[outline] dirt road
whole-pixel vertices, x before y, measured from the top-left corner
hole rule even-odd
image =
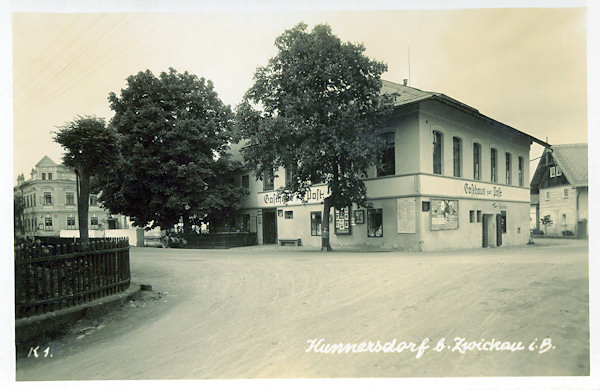
[[[49,345],[52,357],[24,358],[17,362],[17,380],[223,378],[386,377],[589,375],[588,266],[588,242],[572,240],[540,240],[537,245],[425,254],[393,252],[365,253],[346,252],[320,253],[294,248],[256,247],[226,250],[203,250],[131,248],[134,282],[152,284],[155,293],[118,311],[99,322],[83,324],[74,333]],[[356,352],[364,341],[363,353],[328,353],[327,344],[354,343]],[[376,343],[393,351],[384,353]],[[519,349],[520,341],[524,350],[511,351],[497,349]],[[456,337],[465,338],[456,345]]]

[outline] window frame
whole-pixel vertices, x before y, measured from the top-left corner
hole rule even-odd
[[[524,160],[522,156],[519,156],[518,159],[518,174],[519,186],[522,187],[524,186]]]
[[[383,219],[383,209],[381,208],[368,208],[367,211],[367,237],[372,238],[382,238],[384,235],[384,231],[383,226],[384,228]],[[381,224],[379,225],[381,229],[380,235],[377,235],[377,231],[375,230],[372,234],[372,229],[371,227],[373,215],[374,215],[378,213],[381,217]]]
[[[472,148],[473,146],[473,180],[481,181],[481,144],[477,142],[474,142]]]
[[[99,229],[99,222],[98,217],[94,216],[90,217],[90,229],[97,230]],[[93,222],[95,221],[96,223]]]
[[[506,179],[506,184],[508,185],[512,185],[512,157],[511,153],[507,152],[505,154],[505,159]]]
[[[462,145],[463,143],[461,137],[453,137],[453,173],[454,177],[462,177]]]
[[[496,148],[490,148],[490,182],[495,183],[499,182],[498,181],[498,169],[497,165],[498,161],[498,153]]]
[[[45,217],[44,220],[44,231],[47,231],[54,230],[53,227],[53,221],[52,217]]]
[[[52,205],[52,192],[44,192],[44,205]]]
[[[268,168],[264,170],[263,175],[263,181],[262,179],[263,185],[263,191],[270,191],[274,190],[274,172],[273,168]]]
[[[380,163],[376,170],[377,177],[391,176],[396,174],[395,165],[395,139],[396,135],[395,131],[378,134],[380,138],[384,144],[384,147],[380,161]]]
[[[67,230],[76,230],[76,222],[75,217],[67,217]],[[72,225],[68,223],[72,220]]]
[[[443,144],[444,140],[443,133],[438,130],[433,130],[432,135],[433,133],[433,148],[432,152],[433,174],[437,174],[442,175],[443,173]]]
[[[311,232],[311,236],[322,236],[322,212],[320,211],[311,211],[310,214]],[[313,218],[313,215],[318,215],[318,220],[317,222],[317,218]]]
[[[66,192],[66,201],[65,205],[70,206],[74,206],[75,204],[75,193],[71,192]],[[72,198],[72,200],[70,203],[70,198]]]

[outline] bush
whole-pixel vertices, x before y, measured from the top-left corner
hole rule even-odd
[[[537,235],[544,235],[544,232],[542,230],[535,228],[530,230],[530,234]]]
[[[562,231],[562,235],[565,236],[574,236],[574,235],[573,231],[567,230],[566,231]]]

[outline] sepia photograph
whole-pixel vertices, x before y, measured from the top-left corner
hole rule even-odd
[[[588,174],[590,100],[589,31],[593,22],[587,2],[524,3],[457,2],[425,8],[412,2],[255,2],[131,1],[76,4],[64,1],[10,3],[7,8],[9,104],[12,154],[8,166],[13,212],[13,268],[7,272],[8,359],[13,363],[2,368],[13,385],[101,384],[106,379],[119,386],[137,386],[142,381],[191,379],[201,386],[236,379],[231,385],[275,386],[264,379],[277,379],[280,386],[313,386],[304,379],[335,380],[318,384],[346,386],[341,379],[426,388],[595,388],[591,281],[590,248],[594,233]]]

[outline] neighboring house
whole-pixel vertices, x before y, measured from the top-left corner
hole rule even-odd
[[[25,236],[29,237],[38,236],[59,236],[61,231],[69,230],[78,231],[79,227],[78,220],[76,181],[76,176],[72,169],[54,162],[48,156],[44,156],[31,171],[30,180],[25,180],[22,174],[18,176],[18,185],[14,189],[22,194],[24,206],[24,211],[23,215]],[[118,215],[112,215],[98,205],[95,195],[90,195],[89,202],[88,226],[90,230],[123,229],[128,227],[128,222],[126,217]]]
[[[529,240],[529,152],[532,141],[548,147],[544,142],[484,115],[475,109],[440,93],[427,92],[404,85],[383,81],[383,92],[398,92],[393,116],[387,127],[376,134],[385,139],[387,146],[382,169],[371,168],[365,181],[368,199],[374,206],[369,209],[354,207],[332,211],[330,240],[333,247],[375,247],[416,251],[526,244]],[[280,167],[264,181],[258,181],[253,173],[245,172],[236,178],[236,183],[248,189],[250,193],[242,203],[240,215],[236,217],[236,224],[244,230],[257,233],[259,244],[294,242],[311,247],[320,247],[321,239],[323,202],[328,193],[327,185],[315,183],[304,200],[295,199],[285,202],[276,190],[293,176]],[[232,147],[232,155],[240,157],[243,142]]]
[[[575,235],[579,237],[587,237],[588,233],[588,148],[587,144],[564,144],[547,147],[543,153],[531,182],[532,218],[535,214],[535,224],[532,228],[542,230],[546,235],[555,236],[564,236]],[[539,221],[548,214],[553,223],[546,227]]]

